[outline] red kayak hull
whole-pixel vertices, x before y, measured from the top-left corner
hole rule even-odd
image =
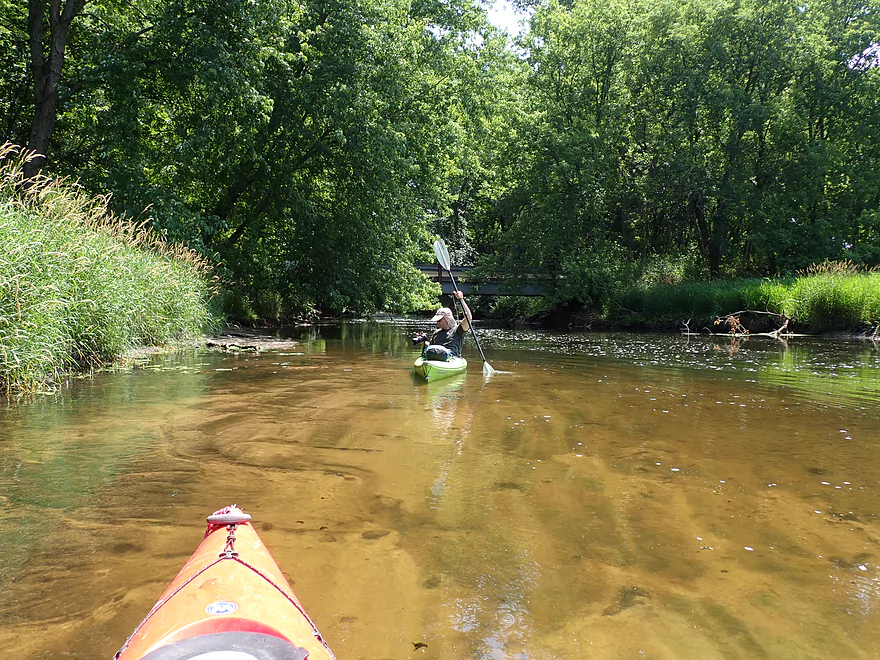
[[[204,540],[116,656],[116,660],[137,660],[196,657],[201,654],[245,650],[255,658],[308,658],[312,660],[334,660],[334,656],[292,590],[277,564],[250,523],[242,522],[230,527],[224,524],[210,525]],[[240,510],[228,507],[217,514],[232,511],[241,514]]]

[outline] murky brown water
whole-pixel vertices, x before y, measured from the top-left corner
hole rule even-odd
[[[0,412],[0,654],[4,658],[110,658],[202,539],[204,515],[234,501],[254,515],[260,533],[340,659],[595,658],[873,658],[880,655],[880,357],[871,343],[800,340],[792,346],[755,338],[745,343],[703,338],[493,332],[484,341],[492,366],[508,372],[484,381],[471,344],[472,374],[420,387],[410,381],[409,327],[353,325],[307,337],[294,354],[182,356],[157,361],[163,370],[103,375],[61,394]]]

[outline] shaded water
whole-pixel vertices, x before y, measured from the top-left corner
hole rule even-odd
[[[768,338],[743,341],[701,337],[487,332],[483,346],[494,368],[508,372],[484,381],[472,344],[470,375],[415,387],[408,373],[414,355],[407,339],[416,326],[364,324],[310,331],[294,352],[235,356],[204,354],[158,359],[153,370],[99,376],[58,395],[0,412],[0,646],[2,658],[111,658],[201,540],[205,514],[234,501],[254,515],[258,530],[339,658],[870,658],[880,656],[880,449],[878,350],[870,343],[801,339],[789,347]]]

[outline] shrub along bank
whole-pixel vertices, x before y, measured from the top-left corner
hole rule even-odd
[[[789,278],[724,280],[667,284],[645,283],[626,287],[618,283],[618,287],[590,309],[576,303],[554,305],[540,299],[498,298],[490,314],[496,318],[529,320],[552,326],[567,325],[589,325],[595,329],[606,328],[677,331],[684,328],[684,323],[694,332],[708,328],[714,332],[728,332],[729,325],[715,325],[715,320],[740,311],[747,310],[783,315],[791,320],[789,329],[811,333],[838,331],[875,333],[880,322],[880,273],[859,268],[847,262],[821,264]],[[753,330],[772,329],[781,325],[782,317],[743,316],[743,322]]]
[[[847,263],[821,264],[795,277],[776,279],[749,279],[709,282],[696,282],[633,288],[621,297],[619,306],[613,309],[608,320],[622,325],[648,327],[681,327],[684,322],[690,320],[689,327],[695,331],[707,326],[714,331],[723,331],[714,326],[715,319],[743,310],[764,311],[782,315],[790,319],[792,329],[813,333],[832,331],[864,332],[874,330],[880,322],[880,273],[860,270]]]
[[[193,251],[165,243],[143,227],[131,224],[108,213],[105,199],[88,197],[76,186],[67,182],[42,179],[25,184],[22,174],[24,158],[11,144],[0,147],[0,288],[0,386],[6,394],[50,387],[66,373],[110,362],[134,347],[164,345],[202,335],[215,321],[210,305],[215,291],[210,265]]]

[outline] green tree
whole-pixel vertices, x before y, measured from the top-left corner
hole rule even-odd
[[[147,207],[161,230],[222,259],[235,286],[256,302],[262,315],[290,314],[316,308],[327,311],[367,310],[387,305],[427,306],[435,290],[411,267],[414,261],[427,258],[427,223],[449,199],[448,175],[464,157],[455,136],[473,82],[461,77],[479,67],[483,43],[493,38],[480,7],[467,1],[448,4],[363,0],[245,3],[229,0],[216,3],[166,2],[132,13],[111,5],[96,8],[79,74],[83,82],[80,95],[65,108],[63,146],[71,152],[68,170],[94,190],[110,190],[117,210],[135,215]]]
[[[83,10],[87,0],[42,0],[29,0],[28,11],[28,29],[30,52],[30,67],[33,85],[33,116],[28,146],[37,155],[26,164],[25,175],[29,177],[34,175],[42,165],[49,151],[50,140],[55,127],[68,39],[72,22]]]
[[[692,277],[787,273],[828,258],[877,259],[878,165],[878,11],[860,1],[803,5],[787,0],[706,0],[646,2],[639,0],[612,2],[547,0],[539,2],[524,44],[528,66],[516,139],[505,152],[507,179],[496,207],[502,210],[494,257],[484,261],[514,274],[517,267],[554,273],[557,299],[600,305],[615,289],[604,284],[636,276],[654,258],[687,262]]]
[[[634,45],[632,5],[624,0],[608,3],[589,0],[567,6],[553,0],[538,6],[523,46],[526,50],[528,73],[522,98],[525,105],[510,133],[517,137],[510,145],[510,175],[516,177],[499,203],[505,217],[499,268],[515,273],[519,270],[570,274],[593,266],[594,258],[607,253],[606,246],[619,240],[627,241],[626,228],[620,226],[617,210],[623,193],[619,154],[624,144],[629,93],[625,85],[626,64]]]
[[[18,144],[26,144],[29,129],[28,120],[32,84],[28,73],[29,43],[27,32],[27,13],[24,5],[13,0],[0,0],[0,79],[0,143],[11,142]]]

